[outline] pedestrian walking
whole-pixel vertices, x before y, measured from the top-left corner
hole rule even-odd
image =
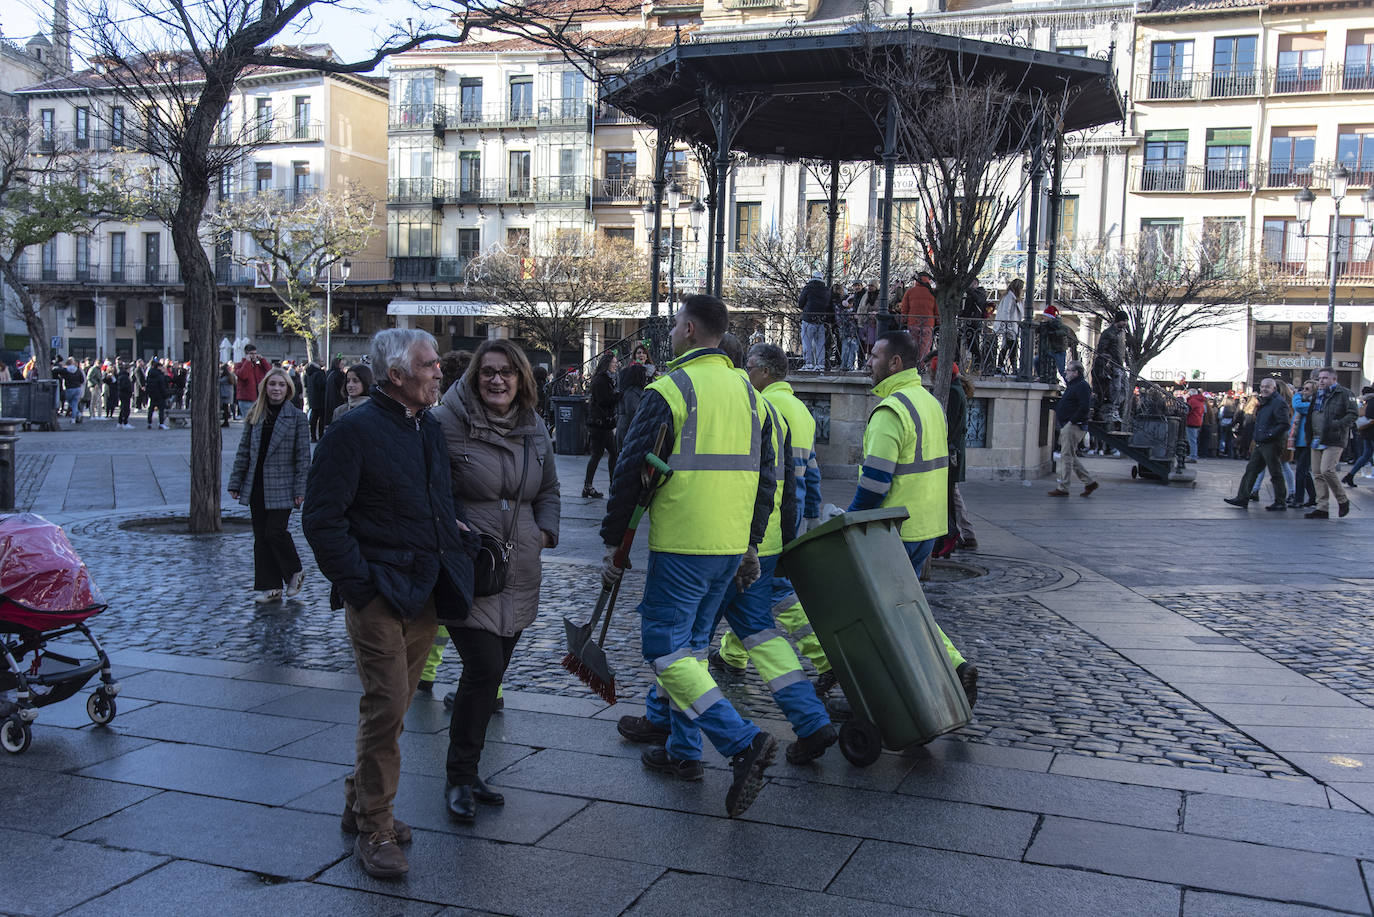
[[[1277,381],[1270,376],[1261,380],[1252,437],[1253,447],[1236,495],[1223,500],[1230,505],[1248,509],[1252,488],[1261,469],[1267,469],[1274,494],[1274,501],[1265,508],[1270,511],[1285,511],[1287,507],[1287,488],[1281,464],[1280,451],[1284,447],[1291,416],[1290,405],[1287,399],[1279,395]]]
[[[321,571],[332,584],[330,607],[343,607],[361,686],[354,770],[345,780],[345,805],[340,829],[356,836],[355,855],[363,871],[377,878],[397,878],[410,870],[402,845],[411,842],[412,830],[392,814],[402,764],[398,738],[439,619],[455,623],[466,617],[472,604],[474,536],[461,533],[450,482],[452,471],[442,429],[430,414],[442,378],[434,337],[417,329],[386,329],[372,338],[371,365],[380,383],[367,402],[332,423],[317,448],[307,481],[302,527]]]
[[[479,772],[481,753],[504,673],[522,633],[537,617],[542,569],[541,550],[557,546],[560,520],[559,485],[551,439],[536,412],[537,396],[532,370],[522,350],[508,339],[485,340],[475,352],[470,370],[446,392],[433,414],[442,429],[452,469],[451,488],[466,510],[466,523],[473,531],[494,537],[509,550],[507,574],[501,591],[475,598],[468,617],[446,628],[463,661],[463,669],[452,708],[446,764],[446,802],[451,815],[462,822],[476,819],[476,805],[502,805],[505,797],[485,784]]]
[[[332,423],[332,419],[339,406],[347,403],[347,396],[345,391],[346,381],[346,371],[343,357],[335,357],[326,373],[325,384],[325,402],[324,407],[326,418],[326,424]]]
[[[274,602],[284,597],[295,597],[302,587],[303,571],[300,558],[287,527],[291,511],[303,504],[310,457],[309,430],[306,415],[291,403],[292,385],[287,371],[274,367],[264,378],[258,400],[245,416],[243,431],[227,487],[231,498],[250,508],[254,537],[254,587],[259,605]]]
[[[344,388],[347,401],[336,408],[330,422],[338,419],[350,410],[367,402],[374,384],[374,376],[368,364],[359,363],[349,368],[345,374]]]
[[[106,419],[112,419],[118,401],[117,392],[117,386],[114,366],[107,362],[101,368],[101,375],[104,415]]]
[[[602,577],[607,586],[618,582],[623,572],[613,561],[637,501],[643,463],[665,423],[673,434],[668,464],[674,469],[653,500],[646,585],[640,607],[642,654],[656,675],[642,716],[622,716],[617,727],[625,738],[653,746],[640,757],[646,768],[690,779],[701,772],[701,734],[730,762],[732,777],[725,801],[727,815],[736,817],[751,805],[776,754],[777,741],[744,718],[722,694],[692,638],[708,629],[732,578],[745,590],[761,576],[757,549],[765,536],[777,484],[771,420],[752,389],[718,347],[730,321],[724,302],[708,295],[691,295],[679,307],[670,335],[674,356],[666,376],[651,383],[629,431],[600,532],[606,550]]]
[[[235,399],[236,389],[236,380],[232,362],[224,362],[221,367],[217,382],[220,407],[221,411],[222,427],[229,427]]]
[[[129,423],[134,390],[134,384],[130,365],[121,357],[116,360],[115,374],[116,380],[116,390],[118,401],[118,427],[122,429],[131,430],[133,426]]]
[[[946,410],[950,464],[948,497],[949,503],[949,541],[944,556],[948,556],[954,548],[976,550],[978,544],[971,520],[963,500],[959,484],[966,480],[966,457],[968,406],[974,394],[974,387],[957,363],[952,366],[951,386]]]
[[[1354,397],[1350,391],[1338,383],[1335,371],[1332,367],[1324,367],[1317,373],[1317,389],[1307,419],[1308,436],[1312,452],[1311,465],[1317,493],[1317,506],[1303,518],[1328,519],[1330,500],[1334,495],[1339,517],[1345,517],[1350,511],[1350,504],[1337,471],[1337,467],[1351,429],[1355,424],[1358,416]]]
[[[159,429],[167,430],[165,413],[170,392],[169,377],[158,359],[154,358],[149,363],[145,382],[147,402],[147,428],[151,430],[155,411],[158,418]]]
[[[616,409],[619,398],[615,380],[620,365],[614,352],[608,352],[601,355],[589,386],[589,402],[586,422],[589,432],[589,456],[586,466],[584,486],[582,492],[584,498],[599,499],[604,495],[593,487],[595,475],[603,453],[607,454],[608,476],[613,481],[618,453],[618,444],[615,435]]]
[[[244,418],[258,400],[260,386],[271,367],[268,361],[259,356],[256,345],[249,343],[244,347],[244,356],[234,368],[234,373],[236,380],[236,394],[240,418]]]
[[[81,424],[81,413],[80,402],[83,396],[85,378],[79,367],[75,358],[69,356],[59,367],[55,375],[60,380],[62,401],[66,406],[74,424]]]
[[[947,533],[948,439],[944,411],[939,402],[924,388],[917,368],[920,356],[913,339],[904,332],[890,332],[877,339],[869,364],[878,405],[871,413],[863,436],[863,454],[859,482],[848,512],[899,505],[909,512],[899,529],[900,537],[917,576],[921,575],[938,539]],[[976,702],[978,673],[941,630],[941,639],[971,706]]]
[[[1360,411],[1356,419],[1356,443],[1359,449],[1359,453],[1341,482],[1348,487],[1357,487],[1354,477],[1361,468],[1374,462],[1374,387],[1367,386],[1362,389]]]
[[[1316,488],[1311,472],[1311,451],[1307,428],[1307,416],[1315,396],[1316,384],[1315,380],[1310,379],[1303,382],[1301,388],[1295,391],[1291,400],[1293,418],[1288,435],[1288,446],[1294,455],[1294,470],[1295,486],[1289,498],[1289,507],[1294,508],[1308,508],[1316,505]]]

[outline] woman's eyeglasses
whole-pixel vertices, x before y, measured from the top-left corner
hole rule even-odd
[[[509,381],[515,378],[517,374],[517,370],[510,368],[498,369],[490,367],[482,367],[478,374],[480,379],[484,381],[490,381],[499,375],[504,381]]]

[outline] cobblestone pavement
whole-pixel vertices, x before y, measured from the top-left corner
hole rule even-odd
[[[41,485],[54,460],[52,454],[17,454],[16,459],[16,482],[15,505],[18,510],[27,510],[31,508]]]
[[[987,572],[976,578],[934,582],[928,592],[937,618],[954,641],[985,673],[975,721],[956,736],[969,742],[1089,755],[1106,759],[1250,774],[1291,775],[1296,772],[1270,753],[1035,601],[1027,592],[1061,586],[1072,579],[1050,565],[980,554],[946,573]],[[250,581],[252,540],[248,533],[193,537],[128,531],[113,517],[74,524],[67,531],[111,603],[111,610],[97,620],[97,634],[107,647],[344,672],[353,670],[352,654],[338,612],[328,610],[328,588],[310,558],[295,514],[292,525],[308,574],[300,599],[267,606],[253,605]],[[566,651],[563,616],[585,622],[600,586],[597,568],[585,563],[546,562],[539,620],[525,632],[504,682],[510,689],[575,697],[588,697],[587,689],[558,665]],[[643,591],[643,573],[627,572],[606,644],[621,698],[642,698],[652,680],[639,652],[637,605]],[[743,678],[722,678],[725,693],[752,717],[780,716],[763,684],[752,671]],[[457,681],[456,653],[450,653],[439,681]]]
[[[1374,589],[1352,589],[1348,591],[1272,592],[1173,595],[1161,594],[1150,598],[1303,674],[1367,706],[1374,707],[1374,661],[1369,654],[1374,642]]]

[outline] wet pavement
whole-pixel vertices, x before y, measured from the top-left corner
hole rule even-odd
[[[1369,914],[1374,860],[1374,663],[1369,656],[1374,580],[1361,577],[1373,528],[1374,486],[1355,491],[1352,517],[1322,523],[1222,505],[1241,463],[1204,460],[1196,488],[1131,482],[1125,461],[1089,459],[1104,486],[1091,500],[1045,498],[1045,482],[964,485],[982,550],[958,553],[926,591],[937,620],[984,675],[974,721],[956,734],[856,769],[833,750],[815,766],[775,765],[763,793],[742,821],[723,818],[724,761],[708,750],[705,784],[673,784],[643,770],[612,724],[650,684],[638,650],[636,605],[643,574],[628,572],[607,646],[624,702],[608,709],[561,669],[564,614],[583,619],[596,599],[600,502],[565,497],[561,546],[547,555],[539,621],[524,634],[506,679],[508,711],[491,725],[483,770],[511,799],[470,827],[448,821],[441,805],[447,718],[437,700],[418,699],[408,719],[398,814],[417,828],[408,880],[382,884],[359,873],[337,828],[341,778],[350,762],[357,689],[347,637],[295,524],[308,575],[300,599],[269,607],[252,604],[250,534],[192,537],[130,530],[129,524],[185,513],[187,432],[116,432],[88,423],[79,431],[21,436],[19,499],[64,525],[112,605],[92,626],[115,656],[124,690],[111,726],[91,726],[79,697],[41,711],[29,752],[0,756],[1,825],[23,843],[5,845],[0,913],[244,912],[444,913],[884,913],[904,909],[943,913]],[[790,734],[754,673],[721,681],[732,701],[785,741]],[[568,493],[581,491],[581,460],[558,459]],[[456,654],[449,654],[435,697],[459,675]],[[826,499],[846,503],[850,489],[827,481]]]

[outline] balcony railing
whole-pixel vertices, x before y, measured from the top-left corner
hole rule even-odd
[[[220,200],[225,201],[243,202],[258,197],[278,196],[284,203],[291,204],[300,203],[320,193],[320,187],[314,183],[310,184],[286,188],[255,188],[251,187],[234,189],[219,194]]]
[[[446,125],[447,113],[445,106],[441,104],[403,104],[390,106],[389,115],[389,126],[391,130],[441,130]]]
[[[597,124],[640,124],[639,119],[604,102],[598,104],[595,119]]]
[[[1251,171],[1248,166],[1237,168],[1222,168],[1204,167],[1202,174],[1202,190],[1211,191],[1227,191],[1250,190],[1252,186]]]
[[[626,202],[639,202],[653,195],[650,180],[631,177],[626,178],[603,178],[594,180],[592,186],[593,201],[599,203]]]
[[[388,181],[388,202],[393,203],[432,203],[436,205],[442,204],[449,195],[450,183],[443,179],[428,177],[414,177],[410,178],[394,178]]]
[[[1144,192],[1159,191],[1178,192],[1186,189],[1188,172],[1186,166],[1150,167],[1137,167],[1137,175],[1135,184],[1135,190]]]
[[[1326,92],[1374,92],[1374,66],[1335,64],[1327,67],[1234,69],[1188,73],[1145,73],[1136,78],[1136,99],[1144,101],[1168,101],[1241,98],[1260,95]]]
[[[535,199],[541,202],[557,203],[561,202],[586,204],[589,195],[590,181],[589,177],[576,175],[562,175],[535,178]]]
[[[137,286],[161,286],[181,283],[178,265],[162,263],[148,264],[127,262],[121,265],[90,264],[78,262],[59,262],[42,265],[38,259],[28,261],[21,261],[18,266],[19,279],[24,283],[43,284],[103,284]]]

